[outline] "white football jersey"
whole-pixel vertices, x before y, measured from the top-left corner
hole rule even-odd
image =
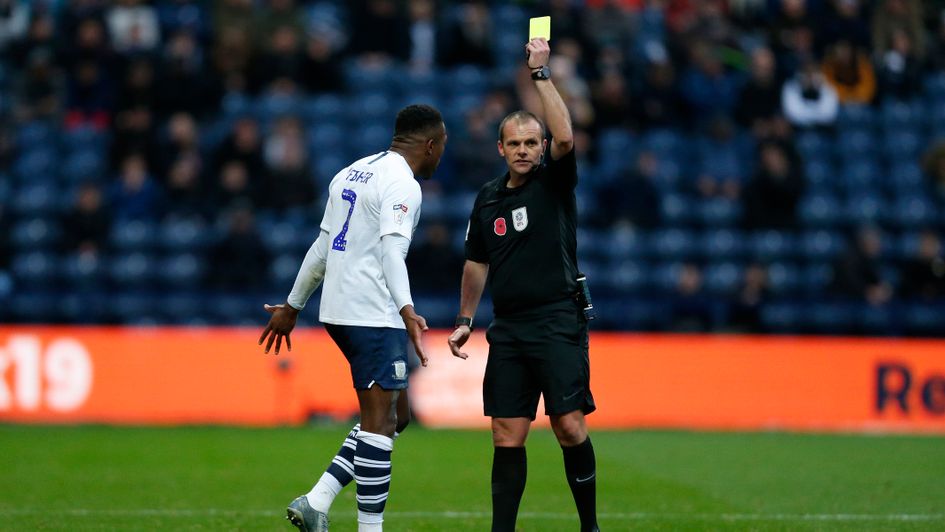
[[[321,322],[342,325],[405,328],[386,283],[382,267],[382,253],[381,236],[398,233],[410,240],[419,221],[421,199],[421,189],[405,159],[398,153],[386,151],[360,159],[334,176],[329,187],[329,197],[320,228],[328,233],[330,241],[320,303],[319,318]]]

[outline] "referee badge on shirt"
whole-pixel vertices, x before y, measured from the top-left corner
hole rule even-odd
[[[517,208],[512,211],[513,225],[514,229],[519,232],[523,231],[527,227],[528,223],[528,218],[527,211],[525,206]]]

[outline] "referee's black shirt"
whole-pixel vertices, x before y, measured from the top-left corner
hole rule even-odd
[[[465,247],[466,260],[489,264],[489,282],[495,315],[502,316],[572,297],[577,291],[576,225],[577,213],[574,190],[578,181],[574,149],[556,161],[546,154],[547,164],[532,171],[524,185],[508,189],[509,173],[489,182],[480,190],[471,213]]]

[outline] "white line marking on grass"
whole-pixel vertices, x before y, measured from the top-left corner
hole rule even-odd
[[[829,522],[928,522],[945,520],[945,514],[854,514],[774,514],[752,513],[669,513],[647,512],[613,513],[598,513],[598,519],[617,521],[752,521],[756,522],[773,521],[781,522],[800,521]],[[207,509],[82,509],[73,508],[54,511],[58,515],[74,517],[202,517],[210,516],[223,517],[280,517],[284,512],[270,510],[248,509],[244,510],[211,508]],[[396,518],[487,519],[492,517],[490,512],[475,511],[386,511],[385,516]],[[542,520],[576,520],[576,513],[520,512],[520,518]],[[49,508],[37,509],[8,508],[0,510],[0,516],[12,516],[33,515],[40,511],[48,512]],[[355,517],[355,513],[350,511],[334,512],[337,517]]]

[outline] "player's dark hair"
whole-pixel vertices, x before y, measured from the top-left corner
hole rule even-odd
[[[443,122],[442,116],[439,111],[430,105],[420,104],[414,104],[406,107],[399,111],[396,117],[394,135],[396,137],[405,137],[420,134],[427,134],[438,129]]]
[[[500,123],[498,129],[499,138],[500,142],[504,142],[504,130],[507,123],[513,120],[520,123],[526,122],[530,120],[536,121],[539,125],[541,133],[541,138],[545,139],[545,130],[543,122],[539,118],[538,116],[531,112],[523,110],[519,110],[511,113],[504,118]]]

